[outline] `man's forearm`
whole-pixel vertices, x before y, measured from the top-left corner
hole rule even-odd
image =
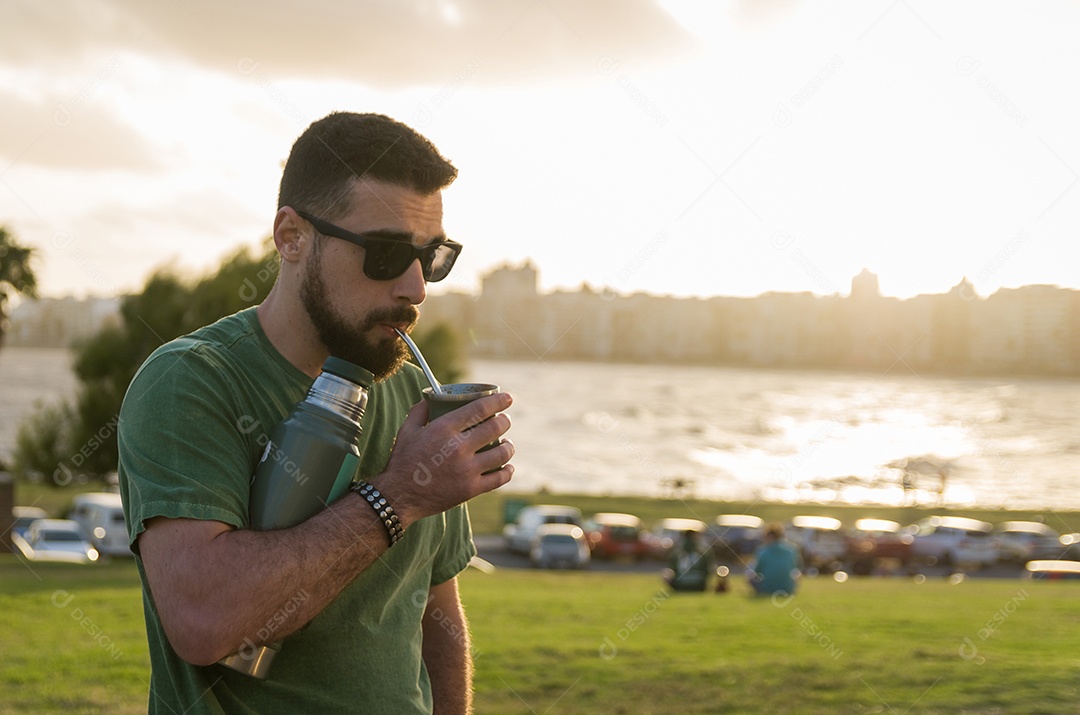
[[[263,644],[259,636],[273,624],[272,642],[302,628],[328,605],[354,579],[386,550],[388,541],[385,530],[370,507],[357,496],[348,495],[306,522],[288,529],[269,531],[225,530],[203,546],[183,549],[144,562],[152,585],[162,585],[160,591],[152,588],[152,595],[175,651],[194,664],[209,664],[246,646]],[[183,528],[183,523],[166,521],[153,529]],[[140,537],[144,556],[151,536],[150,529]]]
[[[427,609],[423,619],[423,656],[431,684],[434,709],[434,715],[467,715],[472,712],[472,654],[467,622],[459,600],[456,579],[431,588]]]

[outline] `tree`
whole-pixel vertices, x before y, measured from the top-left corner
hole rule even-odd
[[[41,408],[20,425],[15,454],[15,474],[43,478],[58,486],[89,477],[101,477],[118,468],[117,429],[120,409],[126,389],[140,365],[160,344],[263,300],[273,284],[277,271],[276,253],[269,241],[260,255],[254,256],[245,247],[226,259],[216,272],[194,282],[163,269],[150,276],[141,293],[122,298],[119,325],[109,325],[76,347],[74,370],[80,385],[74,403]]]
[[[8,325],[7,305],[10,298],[17,294],[32,298],[37,296],[37,279],[31,265],[35,249],[19,245],[12,233],[4,226],[0,226],[0,346],[2,346]]]
[[[65,403],[60,405],[38,405],[36,410],[20,424],[17,435],[13,471],[20,476],[31,474],[46,476],[53,485],[64,485],[73,481],[73,475],[61,465],[58,455],[70,455],[69,433],[73,418],[69,405]]]

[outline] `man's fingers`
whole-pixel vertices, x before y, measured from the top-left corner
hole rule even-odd
[[[496,446],[476,453],[477,463],[480,469],[485,473],[494,470],[507,466],[513,457],[516,449],[510,440],[503,440]]]
[[[463,431],[509,408],[512,403],[512,397],[507,393],[499,393],[477,399],[450,412],[440,417],[436,421],[443,421],[454,426],[457,432]]]
[[[489,492],[501,487],[510,481],[515,470],[513,464],[506,464],[497,470],[486,473],[480,476],[481,482],[481,493]]]
[[[479,449],[485,445],[499,441],[501,437],[509,431],[511,425],[511,421],[508,415],[500,413],[489,419],[481,423],[466,430],[471,440],[477,442],[476,448]]]
[[[474,452],[489,444],[496,443],[510,429],[511,423],[510,417],[503,412],[489,413],[491,404],[497,405],[502,403],[489,403],[487,408],[481,407],[474,411],[475,403],[470,403],[436,419],[426,425],[432,435],[445,435],[445,442],[460,444]]]
[[[405,420],[402,424],[400,431],[408,427],[411,432],[421,428],[427,423],[429,411],[427,401],[421,400],[410,409]]]

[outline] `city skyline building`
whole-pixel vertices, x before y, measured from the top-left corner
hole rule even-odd
[[[1002,289],[981,297],[964,277],[946,293],[920,295],[905,299],[882,295],[877,275],[865,269],[852,278],[849,295],[769,292],[755,297],[684,298],[643,293],[621,294],[583,284],[578,290],[539,291],[539,270],[530,259],[520,264],[502,264],[482,275],[478,294],[455,291],[431,295],[422,307],[421,329],[440,323],[450,324],[460,335],[469,355],[482,358],[543,359],[707,364],[732,366],[994,374],[1080,375],[1080,291],[1044,284]],[[13,312],[6,342],[8,346],[64,347],[89,336],[118,317],[121,298],[62,298],[22,301]]]
[[[905,299],[882,296],[877,275],[865,269],[853,278],[849,295],[769,292],[756,297],[681,298],[640,293],[622,295],[584,285],[577,291],[538,292],[538,269],[530,260],[517,265],[503,264],[482,276],[480,294],[452,292],[430,297],[422,308],[425,324],[444,322],[458,327],[475,357],[696,363],[738,366],[946,372],[966,374],[1016,373],[1080,375],[1080,291],[1041,284],[1000,290],[981,298],[965,276],[945,294],[924,294]]]

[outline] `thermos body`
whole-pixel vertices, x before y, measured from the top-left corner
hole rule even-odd
[[[251,527],[258,530],[284,528],[295,525],[312,516],[345,493],[356,474],[360,456],[356,443],[373,376],[370,372],[339,358],[329,357],[302,401],[272,430],[252,480],[249,507]]]
[[[274,429],[264,451],[252,484],[250,507],[251,528],[259,530],[290,527],[308,519],[345,493],[356,475],[360,454],[354,442],[357,432],[345,428],[326,411],[303,404]]]

